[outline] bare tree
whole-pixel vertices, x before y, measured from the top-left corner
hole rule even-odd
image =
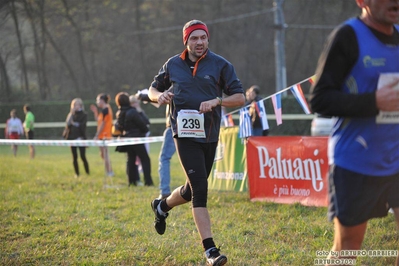
[[[7,54],[3,60],[3,57],[0,53],[0,90],[3,91],[4,91],[5,96],[5,100],[8,101],[10,100],[11,90],[6,64],[7,60]]]
[[[93,86],[96,86],[97,88],[97,76],[95,56],[95,51],[92,38],[90,38],[87,42],[89,57],[89,61],[91,72],[91,76],[93,84]],[[84,7],[85,13],[84,11],[85,19],[85,23],[88,24],[90,20],[90,10],[91,4],[90,6],[89,0],[84,0]]]
[[[80,86],[72,67],[67,59],[65,55],[61,49],[57,44],[48,30],[46,26],[45,25],[43,29],[45,33],[47,38],[54,49],[60,57],[60,58],[62,62],[65,66],[66,67],[74,85],[74,87],[77,93],[79,94],[80,90]]]
[[[34,42],[34,49],[36,69],[37,74],[38,78],[38,83],[40,95],[42,100],[46,100],[49,96],[48,93],[50,92],[46,73],[45,68],[45,42],[41,42],[44,38],[40,39],[36,23],[35,11],[30,1],[23,0],[24,7],[30,23],[32,30]],[[41,6],[41,11],[36,13],[41,16],[45,15],[42,13],[43,9]],[[43,0],[39,0],[38,4],[43,6],[44,4]]]
[[[21,33],[19,27],[19,22],[16,8],[15,4],[15,0],[11,0],[9,3],[10,12],[14,23],[15,28],[15,32],[17,36],[18,41],[18,45],[20,53],[22,66],[22,75],[24,79],[25,86],[24,86],[26,93],[29,93],[30,89],[29,88],[29,83],[27,69],[26,64],[25,53],[24,48],[22,42],[22,38]]]
[[[50,97],[51,97],[51,91],[47,75],[46,66],[46,54],[47,42],[45,32],[44,30],[45,26],[45,13],[44,9],[45,5],[45,0],[39,0],[37,1],[38,9],[38,14],[40,21],[40,26],[41,30],[40,35],[40,49],[41,59],[40,64],[43,73],[43,77],[44,89],[46,90],[46,94]]]
[[[218,0],[188,1],[174,0],[164,1],[142,0],[127,1],[69,0],[0,0],[0,19],[2,24],[0,42],[2,61],[0,72],[2,91],[4,95],[6,83],[12,100],[14,88],[23,90],[26,96],[44,99],[60,99],[78,94],[82,97],[92,98],[102,90],[113,94],[122,88],[128,89],[140,86],[148,86],[160,66],[172,55],[179,53],[184,49],[181,40],[181,30],[184,23],[192,19],[199,19],[207,23],[210,30],[210,48],[233,63],[245,88],[255,83],[260,85],[264,96],[275,91],[273,7],[273,0]],[[288,85],[308,77],[314,73],[318,56],[331,29],[358,11],[355,2],[344,0],[329,1],[311,0],[285,1],[284,12],[287,27],[285,47]],[[28,95],[34,93],[33,85],[40,87],[40,95]],[[32,69],[36,76],[30,76]],[[60,93],[51,92],[57,88]],[[5,73],[9,74],[4,82]]]
[[[138,51],[140,58],[140,65],[144,67],[143,68],[142,71],[138,72],[141,74],[141,77],[138,77],[142,79],[144,75],[143,74],[148,71],[146,61],[144,55],[144,51],[145,45],[143,40],[143,36],[144,35],[140,34],[136,36],[138,40],[137,44],[139,49]],[[140,7],[143,1],[141,0],[137,0],[135,1],[136,9],[135,20],[137,29],[135,30],[140,31],[142,30],[141,23],[142,16],[140,11]]]
[[[75,32],[77,38],[78,50],[81,63],[82,67],[83,67],[85,79],[84,80],[85,85],[89,88],[90,91],[94,92],[94,85],[93,83],[92,76],[87,66],[84,49],[83,47],[82,32],[78,24],[75,22],[70,13],[69,4],[68,6],[67,0],[61,0],[65,9],[65,15],[66,19],[70,22]]]

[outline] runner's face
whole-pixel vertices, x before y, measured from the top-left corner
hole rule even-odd
[[[386,26],[391,26],[394,24],[399,23],[399,0],[363,0],[367,14],[374,23],[380,24]]]
[[[205,53],[208,48],[208,42],[209,44],[207,33],[203,30],[196,30],[191,33],[191,34],[187,42],[187,48],[189,53],[189,57],[192,61],[196,61],[197,60]]]

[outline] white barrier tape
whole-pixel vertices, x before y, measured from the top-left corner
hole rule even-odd
[[[45,146],[104,146],[122,146],[140,144],[158,142],[162,142],[164,138],[161,136],[154,137],[150,137],[128,138],[122,138],[106,140],[46,140],[36,139],[32,140],[12,139],[0,139],[0,145],[22,145]]]
[[[157,136],[156,137],[152,137],[132,138],[123,138],[108,140],[107,146],[124,146],[128,145],[141,144],[159,142],[163,142],[164,138],[163,136]]]

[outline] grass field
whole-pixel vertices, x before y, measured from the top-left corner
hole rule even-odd
[[[78,179],[74,176],[69,147],[37,147],[37,157],[30,161],[26,145],[19,147],[18,156],[14,159],[9,146],[0,146],[0,211],[1,217],[0,242],[0,265],[204,265],[205,261],[200,240],[193,222],[189,205],[181,206],[171,211],[167,223],[167,232],[162,236],[158,235],[153,228],[153,214],[150,208],[150,201],[158,195],[158,156],[160,144],[151,144],[152,174],[156,187],[127,187],[127,179],[125,175],[125,155],[110,151],[115,176],[112,182],[104,177],[104,168],[97,149],[92,147],[87,150],[91,172],[90,176],[82,175]],[[326,208],[305,207],[300,205],[282,205],[260,202],[251,202],[247,193],[210,191],[208,203],[213,227],[214,239],[229,259],[229,265],[313,265],[316,258],[316,251],[329,251],[333,236],[333,225],[326,220]],[[397,250],[399,246],[399,236],[391,213],[387,218],[371,220],[363,246],[363,250]],[[357,259],[357,265],[394,265],[395,258],[363,257]],[[172,187],[176,187],[185,181],[176,156],[172,159]]]

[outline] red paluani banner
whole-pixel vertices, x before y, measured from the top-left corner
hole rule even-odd
[[[250,137],[247,144],[247,162],[249,191],[251,200],[259,200],[270,201],[278,203],[298,203],[308,206],[327,206],[328,186],[328,168],[327,149],[328,137],[307,137],[295,136],[293,137]]]

